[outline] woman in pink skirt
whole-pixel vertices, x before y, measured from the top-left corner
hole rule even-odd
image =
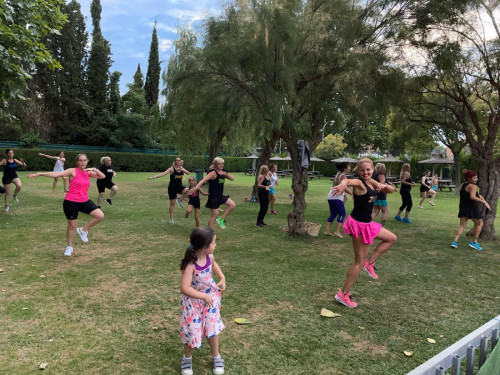
[[[377,196],[378,192],[393,193],[396,189],[392,186],[380,183],[372,178],[374,168],[371,159],[363,158],[358,161],[357,172],[359,179],[345,179],[338,185],[334,187],[337,194],[342,194],[348,185],[353,188],[354,209],[345,221],[343,227],[345,233],[352,236],[352,240],[354,253],[354,262],[348,270],[345,282],[341,291],[339,291],[335,297],[337,301],[348,307],[356,307],[357,303],[353,302],[350,297],[350,291],[352,286],[358,277],[361,270],[365,271],[371,278],[378,279],[374,269],[375,261],[386,251],[393,246],[397,239],[396,235],[384,228],[379,223],[372,221],[371,217],[374,202]],[[381,240],[369,257],[368,255],[370,247],[374,239]]]

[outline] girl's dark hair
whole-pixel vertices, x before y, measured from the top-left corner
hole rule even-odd
[[[6,149],[5,153],[6,155],[11,151],[13,150],[11,149]]]
[[[190,245],[186,250],[183,260],[181,261],[180,270],[184,270],[188,265],[194,263],[197,259],[196,252],[201,249],[208,247],[211,243],[215,235],[213,229],[205,227],[198,227],[193,230],[190,235]]]
[[[348,167],[349,163],[347,162],[338,162],[340,163],[336,163],[335,165],[338,171],[343,171]]]

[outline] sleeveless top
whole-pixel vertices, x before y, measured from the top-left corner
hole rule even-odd
[[[357,195],[353,194],[354,203],[354,207],[351,213],[351,217],[357,221],[361,222],[368,223],[372,221],[371,216],[373,208],[374,201],[378,193],[375,189],[370,188],[365,182],[365,181],[360,179],[365,187],[367,191],[364,195]]]
[[[209,187],[209,198],[222,197],[224,188],[225,179],[222,175],[218,174],[216,170],[212,170],[216,173],[216,178],[208,181]]]
[[[174,167],[173,169],[173,173],[170,174],[170,178],[169,189],[174,189],[178,188],[182,186],[182,181],[184,174],[184,173],[182,170],[178,172]]]
[[[272,185],[271,180],[265,177],[264,178],[264,179],[262,183],[263,186],[270,186]],[[264,188],[259,187],[259,190],[264,190],[268,191]]]
[[[412,186],[411,185],[401,184],[400,194],[401,193],[406,192],[410,192],[412,188]],[[413,182],[411,178],[411,176],[409,176],[404,182],[411,183]]]
[[[64,161],[57,159],[55,163],[53,171],[56,172],[60,172],[64,171]]]
[[[271,186],[273,188],[275,188],[276,184],[277,179],[278,181],[278,177],[276,173],[276,172],[271,172],[270,176]]]
[[[69,186],[69,190],[65,196],[65,200],[81,203],[85,202],[89,200],[88,194],[88,190],[90,185],[89,175],[87,171],[82,171],[75,167],[75,172],[76,174],[74,178],[70,179]]]
[[[328,194],[328,200],[339,200],[344,201],[345,193],[346,195],[345,191],[341,194],[337,196],[335,196],[335,192],[333,189],[333,187],[341,183],[340,178],[346,174],[340,171],[336,174],[334,181],[335,182],[334,186],[332,186]]]
[[[460,196],[459,211],[462,212],[466,212],[475,211],[478,207],[478,202],[473,201],[470,197],[470,193],[465,190],[466,186],[470,184],[466,182],[462,185],[462,186],[460,190]],[[476,190],[476,197],[479,197],[479,194]]]
[[[17,174],[18,165],[17,164],[15,161],[11,162],[8,161],[8,159],[6,159],[6,164],[4,164],[3,168],[4,172],[3,176],[8,179],[13,179],[18,177]]]
[[[378,194],[376,199],[379,200],[387,200],[387,193],[380,191]],[[380,182],[378,178],[379,175],[375,173],[372,177],[372,179],[377,180],[375,181]],[[385,182],[385,174],[384,176],[384,184]]]

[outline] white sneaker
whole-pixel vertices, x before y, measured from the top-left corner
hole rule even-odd
[[[16,195],[13,195],[12,198],[16,203],[19,203],[19,200]]]
[[[183,209],[183,206],[181,198],[177,198],[176,200],[179,207],[179,208]]]
[[[169,224],[174,224],[174,220],[173,219],[169,219]]]
[[[65,256],[71,256],[73,249],[71,246],[67,246],[66,251],[64,253]]]
[[[9,206],[5,206],[4,210],[5,212],[9,212]]]
[[[88,241],[88,236],[87,238],[88,232],[87,230],[87,232],[82,229],[82,227],[78,228],[77,227],[77,232],[80,236],[83,242],[87,243]]]

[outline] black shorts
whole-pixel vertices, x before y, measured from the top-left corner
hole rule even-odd
[[[97,180],[97,185],[98,191],[99,193],[103,193],[105,192],[105,188],[110,189],[116,185],[111,181],[107,182],[103,179],[101,180]]]
[[[195,196],[197,197],[189,197],[188,205],[192,205],[195,209],[200,209],[201,205],[199,196]]]
[[[210,195],[206,204],[205,207],[211,209],[216,209],[220,207],[221,205],[226,203],[229,198],[229,196],[211,197]]]
[[[89,200],[85,202],[76,202],[64,200],[63,205],[63,209],[67,219],[70,220],[76,220],[78,217],[78,213],[81,212],[86,214],[90,214],[90,213],[98,208],[96,204],[93,201]]]
[[[177,194],[182,194],[183,190],[186,189],[185,187],[181,185],[176,188],[175,186],[171,186],[169,183],[168,190],[169,199],[172,200],[173,200],[177,198]]]
[[[5,185],[12,183],[13,179],[19,178],[16,173],[16,175],[14,176],[9,176],[11,177],[3,176],[2,179],[2,184]]]
[[[0,194],[4,194],[5,192],[5,188],[1,186],[0,187]]]
[[[428,192],[430,189],[427,187],[423,185],[421,185],[420,188],[420,192]]]

